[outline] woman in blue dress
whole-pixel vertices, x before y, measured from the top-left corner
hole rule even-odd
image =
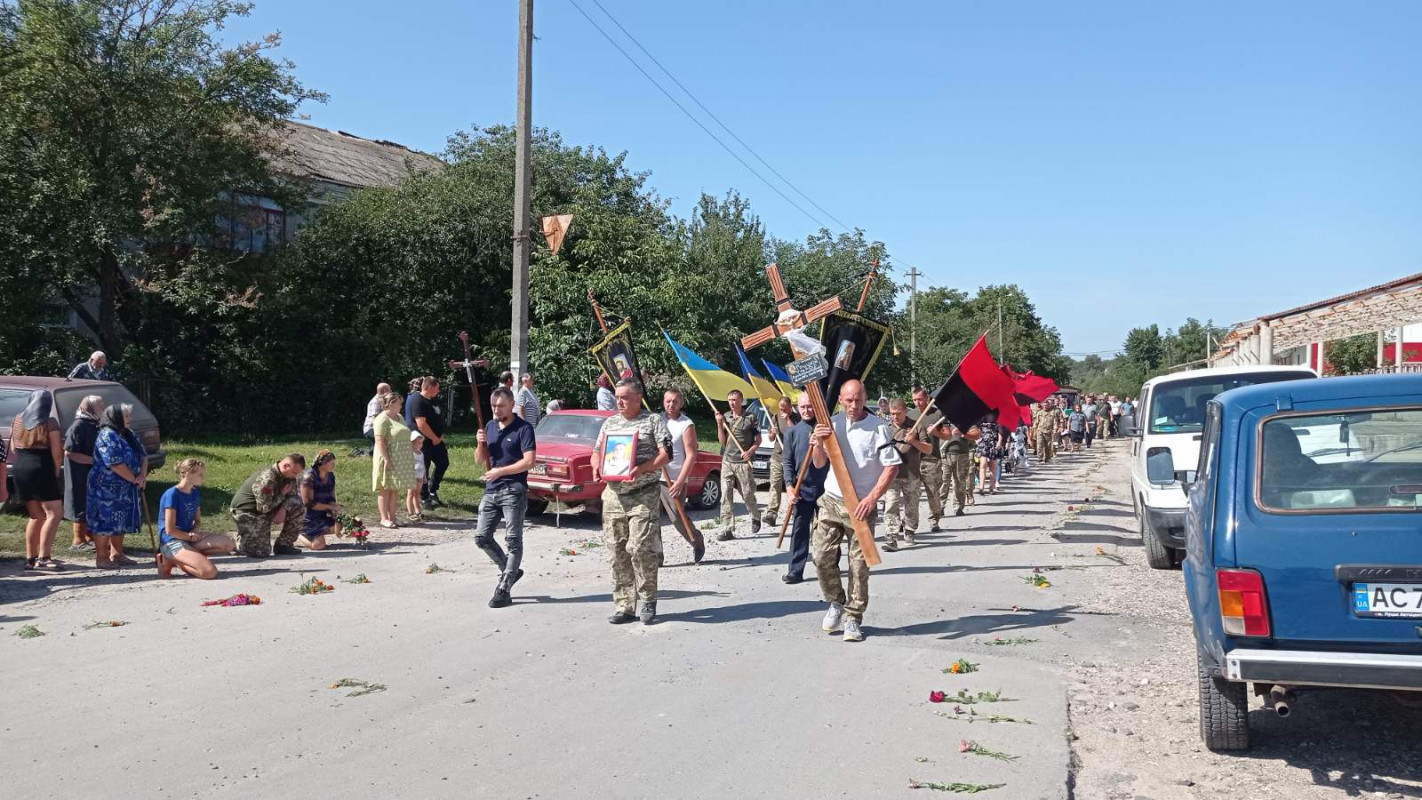
[[[324,448],[316,457],[311,467],[302,477],[300,485],[301,497],[306,506],[306,514],[299,543],[311,550],[322,550],[328,545],[327,536],[341,536],[342,526],[337,517],[345,513],[343,508],[335,499],[335,455]]]
[[[87,526],[95,541],[97,567],[107,569],[138,563],[123,553],[123,536],[138,531],[141,525],[140,494],[147,479],[147,454],[138,438],[129,428],[133,406],[125,404],[108,407],[105,411],[100,431],[95,444],[93,465],[88,478],[86,505]]]

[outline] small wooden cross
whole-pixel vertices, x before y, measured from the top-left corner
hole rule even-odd
[[[842,307],[839,297],[823,301],[803,312],[794,310],[776,263],[766,266],[766,273],[775,294],[778,317],[775,324],[742,338],[742,345],[747,351],[783,335],[789,331],[803,328],[811,322],[828,316]],[[853,513],[860,501],[855,489],[836,433],[825,442],[831,465],[840,488],[858,541],[866,563],[872,567],[882,562],[871,530],[867,522],[854,517]],[[804,387],[815,413],[818,423],[831,424],[829,408],[817,381],[812,381]],[[792,351],[798,359],[806,356],[791,344]]]

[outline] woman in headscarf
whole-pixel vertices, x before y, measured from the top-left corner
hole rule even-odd
[[[323,449],[318,453],[307,472],[302,477],[299,485],[302,499],[306,506],[306,515],[304,519],[302,533],[298,543],[311,550],[323,550],[327,545],[327,535],[338,536],[342,533],[342,527],[337,517],[345,512],[336,500],[335,491],[336,478],[334,474],[336,456],[329,450]]]
[[[59,481],[63,454],[58,422],[52,418],[53,400],[51,393],[45,390],[36,390],[30,396],[28,405],[13,421],[10,434],[11,474],[15,489],[16,500],[25,505],[29,518],[26,528],[26,570],[59,570],[61,565],[52,558],[52,547],[62,513],[63,492]]]
[[[64,519],[73,522],[73,539],[70,550],[74,552],[92,552],[95,547],[87,531],[85,515],[88,476],[92,466],[94,447],[100,428],[100,416],[104,411],[103,397],[97,395],[88,395],[80,402],[75,419],[64,437]]]
[[[125,404],[105,409],[94,451],[94,462],[87,483],[86,515],[88,530],[95,540],[96,566],[104,570],[137,563],[123,553],[123,536],[138,531],[141,525],[140,494],[147,478],[147,454],[138,438],[129,428],[133,406]]]

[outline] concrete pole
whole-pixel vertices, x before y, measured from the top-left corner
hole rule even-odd
[[[1259,332],[1259,358],[1258,360],[1261,365],[1273,365],[1273,329],[1267,321],[1261,324]]]
[[[518,61],[515,177],[513,223],[512,323],[511,332],[510,371],[517,376],[528,369],[529,309],[528,292],[531,249],[530,227],[531,216],[531,84],[533,33],[533,0],[520,0]]]
[[[1380,330],[1377,336],[1376,359],[1375,368],[1379,370],[1383,367],[1384,355],[1384,348],[1386,335],[1385,331]]]
[[[911,383],[917,386],[916,375],[916,316],[917,278],[921,273],[917,271],[916,267],[912,267],[909,274],[911,281],[910,318],[911,322],[910,335],[911,367]]]
[[[1397,328],[1394,358],[1394,365],[1397,372],[1401,372],[1403,363],[1404,337],[1405,325],[1399,324]]]

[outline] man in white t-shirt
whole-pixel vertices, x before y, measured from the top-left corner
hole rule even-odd
[[[515,394],[515,413],[536,428],[542,414],[541,402],[534,390],[534,376],[530,373],[524,373],[521,377],[521,386]]]
[[[701,533],[689,519],[674,504],[684,505],[687,493],[687,483],[693,470],[698,446],[694,424],[690,417],[682,413],[684,398],[680,391],[674,388],[664,392],[663,404],[665,415],[665,423],[671,435],[672,445],[672,458],[663,473],[660,494],[663,510],[678,532],[692,546],[694,563],[700,563],[705,554],[705,543]]]
[[[369,441],[374,441],[374,419],[382,412],[382,403],[384,396],[391,392],[391,387],[388,383],[380,382],[377,387],[375,396],[368,402],[366,415],[363,425],[363,433]]]
[[[832,426],[821,423],[815,429],[811,457],[814,466],[823,467],[830,462],[825,441],[833,434],[838,439],[859,504],[854,510],[845,508],[843,492],[833,469],[827,474],[812,538],[812,553],[823,595],[830,605],[822,626],[827,633],[843,630],[844,642],[858,642],[864,639],[860,626],[868,601],[869,568],[854,532],[850,515],[867,523],[873,532],[878,501],[893,484],[901,461],[885,421],[867,412],[864,386],[857,379],[843,383],[839,396],[842,413],[832,416]],[[849,552],[849,587],[847,595],[841,580],[839,564],[842,543],[847,538]]]

